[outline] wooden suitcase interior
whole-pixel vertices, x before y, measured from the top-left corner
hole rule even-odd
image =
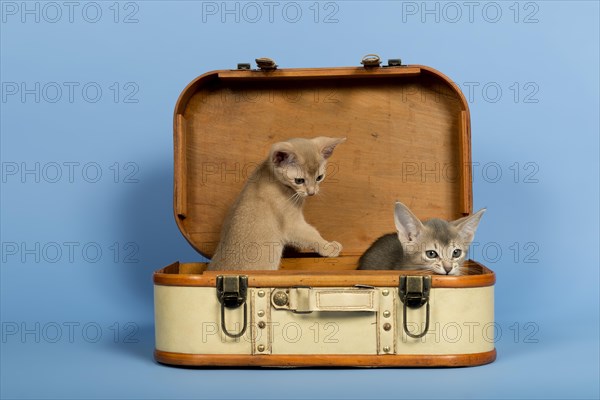
[[[221,225],[227,211],[253,169],[266,158],[271,144],[288,138],[322,136],[347,137],[347,141],[338,147],[330,161],[327,174],[319,195],[305,201],[306,220],[317,228],[325,239],[338,241],[345,247],[338,261],[316,258],[286,262],[284,267],[304,268],[305,263],[352,265],[376,238],[384,233],[393,232],[393,204],[399,199],[421,218],[435,217],[452,219],[472,213],[469,110],[464,95],[445,75],[423,65],[384,68],[355,68],[301,69],[266,71],[216,71],[200,76],[183,91],[175,110],[175,215],[180,230],[195,249],[210,259],[219,240]]]

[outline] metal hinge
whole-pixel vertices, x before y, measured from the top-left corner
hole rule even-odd
[[[429,318],[430,314],[429,297],[431,286],[431,276],[401,276],[399,284],[399,297],[403,304],[403,325],[405,333],[412,338],[421,338],[427,333],[429,326]],[[423,330],[420,334],[414,334],[409,331],[407,325],[407,307],[417,309],[424,305],[426,305],[426,311],[425,326]]]
[[[217,297],[221,305],[221,326],[224,333],[228,336],[234,338],[240,337],[245,333],[247,326],[247,303],[248,277],[246,276],[232,275],[217,275],[216,285]],[[244,309],[243,325],[239,333],[233,334],[227,330],[225,320],[225,308],[231,309],[235,309],[243,305]]]
[[[376,54],[367,54],[362,58],[361,63],[365,68],[379,67],[381,63],[381,58]]]

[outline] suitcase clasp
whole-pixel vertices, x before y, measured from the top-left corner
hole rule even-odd
[[[362,58],[361,63],[365,68],[375,67],[379,67],[381,63],[381,58],[376,54],[367,54]]]
[[[257,64],[258,68],[264,71],[275,70],[278,66],[274,60],[270,58],[265,57],[254,59]]]
[[[410,337],[415,338],[421,338],[427,333],[429,326],[430,307],[429,304],[429,296],[431,285],[431,276],[400,276],[399,291],[400,299],[403,304],[403,325],[405,333]],[[424,305],[426,305],[426,310],[425,327],[420,334],[413,334],[408,330],[407,321],[407,307],[418,309]]]
[[[248,277],[244,275],[243,276],[233,275],[218,275],[216,282],[217,297],[221,305],[221,328],[226,335],[232,338],[236,338],[240,337],[245,333],[247,326],[247,303],[246,303],[248,283]],[[236,309],[242,305],[244,306],[243,315],[244,313],[243,326],[239,333],[233,334],[227,330],[225,322],[225,308],[232,309]]]

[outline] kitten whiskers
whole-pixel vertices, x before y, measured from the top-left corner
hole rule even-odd
[[[289,207],[297,206],[301,200],[301,196],[299,192],[294,192],[294,194],[287,199],[285,203],[286,203],[282,210],[283,211],[287,211]]]

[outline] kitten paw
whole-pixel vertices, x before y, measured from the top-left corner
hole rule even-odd
[[[320,249],[319,248],[319,253],[321,256],[328,257],[338,257],[342,250],[342,246],[339,242],[333,241],[326,244]]]

